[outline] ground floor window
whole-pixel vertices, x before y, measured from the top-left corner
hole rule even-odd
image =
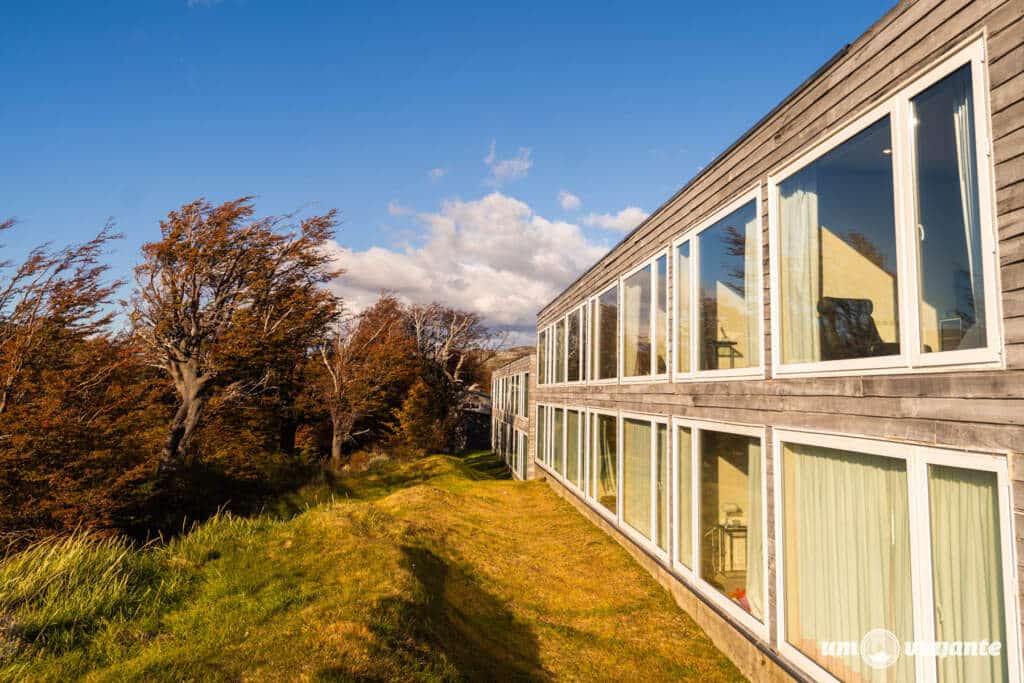
[[[553,423],[552,434],[553,438],[552,459],[551,465],[559,475],[564,476],[565,470],[565,443],[564,439],[565,433],[565,413],[564,409],[558,408],[553,408]]]
[[[757,437],[702,428],[699,433],[700,467],[700,575],[702,579],[761,622],[764,616],[764,594],[763,549],[764,527],[762,511],[761,440]]]
[[[611,415],[592,413],[590,435],[590,497],[612,514],[617,515],[617,454],[618,441],[617,418]]]
[[[581,419],[581,412],[574,410],[566,410],[566,445],[565,478],[579,489],[581,485],[581,459],[583,423]]]
[[[782,588],[780,641],[817,666],[844,680],[875,680],[877,674],[856,651],[843,650],[835,644],[858,643],[873,629],[887,629],[906,649],[906,643],[948,643],[967,652],[981,644],[999,643],[997,652],[939,657],[901,655],[886,672],[894,681],[933,676],[938,680],[1010,680],[1019,672],[1019,650],[1013,618],[1016,593],[1006,575],[1011,571],[1008,509],[1005,459],[854,438],[781,432],[775,438],[781,461],[779,503]]]

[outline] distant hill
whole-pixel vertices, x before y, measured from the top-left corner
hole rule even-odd
[[[492,372],[497,369],[534,351],[534,347],[530,346],[518,346],[500,350],[496,352],[494,356],[484,362],[484,366]]]

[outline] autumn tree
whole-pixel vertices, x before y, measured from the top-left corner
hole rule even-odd
[[[160,223],[161,239],[142,246],[143,262],[135,269],[136,288],[132,301],[131,317],[134,334],[146,348],[149,362],[162,370],[172,383],[178,402],[160,454],[160,470],[164,475],[180,467],[209,400],[217,391],[227,394],[258,391],[272,381],[270,369],[282,367],[278,360],[250,362],[274,340],[280,345],[291,342],[285,328],[306,315],[302,306],[311,302],[317,305],[327,300],[327,294],[314,294],[337,274],[325,247],[337,222],[335,211],[294,222],[292,216],[255,218],[251,198],[245,197],[215,206],[200,198],[172,212]],[[292,348],[294,353],[304,354],[307,348]]]
[[[343,448],[359,422],[374,421],[379,426],[391,418],[412,378],[417,367],[413,339],[408,334],[401,305],[393,296],[382,296],[373,306],[359,314],[344,316],[325,337],[320,353],[324,371],[322,392],[330,413],[331,429],[331,460],[336,465],[341,465]]]
[[[126,503],[137,491],[150,449],[147,440],[163,417],[146,368],[137,362],[127,339],[110,331],[113,312],[109,301],[119,283],[106,281],[107,266],[100,261],[107,244],[117,237],[108,226],[87,243],[56,249],[46,244],[31,250],[21,262],[0,265],[0,528],[8,538],[67,530],[83,524],[97,529],[118,526]],[[13,221],[0,223],[0,231],[13,227]]]
[[[476,385],[483,364],[501,342],[495,333],[487,328],[478,314],[433,303],[426,305],[411,305],[406,312],[406,323],[415,344],[416,353],[421,365],[422,377],[439,407],[439,420],[446,447],[456,450],[462,446],[465,437],[461,432],[461,413],[468,391]]]

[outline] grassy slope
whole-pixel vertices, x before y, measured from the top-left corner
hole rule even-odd
[[[119,680],[127,678],[269,680],[436,679],[740,679],[739,673],[696,626],[628,555],[539,482],[517,483],[499,478],[500,469],[489,455],[460,459],[437,457],[327,484],[282,502],[279,509],[255,519],[218,518],[162,548],[126,553],[115,546],[95,552],[112,563],[105,579],[80,582],[57,566],[35,573],[52,577],[53,586],[39,586],[24,577],[70,551],[0,562],[0,678]],[[68,609],[71,594],[82,603]],[[36,646],[25,644],[33,632]]]

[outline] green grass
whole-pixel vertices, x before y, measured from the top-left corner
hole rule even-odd
[[[481,679],[736,680],[742,677],[696,625],[626,553],[540,482],[512,482],[489,454],[476,454],[460,459],[437,455],[414,463],[381,466],[366,474],[330,480],[283,499],[261,516],[249,519],[222,514],[167,544],[134,550],[121,541],[92,539],[83,534],[39,545],[0,561],[0,680],[477,680]]]

